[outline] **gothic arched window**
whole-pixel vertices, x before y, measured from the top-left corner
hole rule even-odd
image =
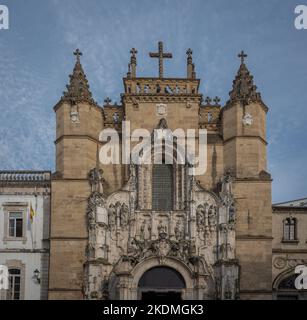
[[[152,185],[152,209],[159,211],[168,211],[173,209],[173,165],[164,163],[162,164],[153,164]]]
[[[297,238],[297,222],[296,218],[294,218],[288,217],[290,218],[286,218],[283,222],[283,240],[287,241],[296,240]]]

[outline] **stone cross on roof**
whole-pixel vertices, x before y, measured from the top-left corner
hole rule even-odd
[[[186,54],[190,57],[192,54],[193,52],[190,47],[186,52]]]
[[[163,42],[159,41],[161,42],[158,42],[158,52],[156,53],[149,53],[149,56],[153,58],[158,58],[159,60],[159,78],[163,78],[163,59],[166,58],[172,58],[172,54],[170,53],[164,53],[163,50]]]
[[[241,53],[238,54],[238,56],[241,60],[242,65],[244,63],[244,59],[247,57],[247,53],[246,55],[245,53],[242,49]]]
[[[82,54],[82,52],[77,48],[75,52],[72,53],[77,57],[77,59],[79,62],[80,57]]]

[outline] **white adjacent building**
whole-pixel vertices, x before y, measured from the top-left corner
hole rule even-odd
[[[0,289],[0,299],[27,300],[34,300],[47,299],[49,259],[49,231],[50,209],[50,183],[51,173],[47,171],[0,171],[0,265],[2,269],[8,271],[8,289]],[[31,219],[31,211],[34,215]]]

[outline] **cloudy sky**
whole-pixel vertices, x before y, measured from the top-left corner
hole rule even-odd
[[[294,25],[294,7],[303,1],[251,0],[193,0],[189,1],[183,0],[121,0],[106,1],[90,0],[8,0],[1,0],[0,4],[8,5],[10,13],[10,30],[0,30],[0,169],[54,169],[54,156],[55,118],[53,107],[62,94],[74,64],[73,50],[79,47],[83,53],[82,61],[95,99],[101,104],[107,95],[119,102],[122,89],[122,78],[127,71],[130,47],[138,49],[138,74],[144,76],[157,76],[157,61],[148,57],[148,51],[156,51],[158,40],[164,41],[165,49],[173,54],[173,58],[165,63],[165,75],[171,77],[185,76],[185,52],[188,47],[192,47],[197,74],[201,79],[201,92],[206,96],[220,96],[223,103],[227,100],[231,85],[239,64],[237,53],[243,48],[248,54],[247,63],[265,103],[270,107],[268,115],[268,169],[273,177],[273,201],[278,202],[307,196],[307,137],[306,131],[307,109],[307,30],[295,30]]]

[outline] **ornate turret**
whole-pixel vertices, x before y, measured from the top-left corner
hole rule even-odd
[[[97,145],[99,134],[103,128],[104,122],[104,111],[94,100],[90,91],[87,79],[80,61],[80,57],[82,54],[78,48],[74,53],[76,60],[72,74],[70,76],[70,81],[66,88],[67,88],[60,100],[55,106],[54,110],[56,114],[57,127],[56,136],[56,151],[59,156],[57,157],[56,172],[58,177],[65,178],[72,177],[83,178],[87,177],[89,170],[93,168],[95,163],[94,159],[88,156]],[[78,157],[72,157],[69,155],[74,153],[73,149],[75,144],[80,139],[83,141],[82,152]],[[65,163],[70,163],[69,167]]]
[[[89,89],[88,81],[87,79],[80,61],[80,57],[83,53],[78,49],[73,53],[76,57],[76,62],[73,70],[73,74],[69,76],[70,78],[70,83],[66,86],[67,90],[63,92],[62,101],[68,101],[74,103],[83,102],[87,102],[91,104],[97,104],[92,97],[92,94]]]
[[[229,92],[230,98],[230,102],[240,101],[244,104],[247,104],[253,101],[257,101],[262,102],[260,93],[256,91],[257,89],[256,85],[254,85],[253,78],[244,62],[244,60],[247,56],[242,49],[242,51],[238,56],[241,60],[240,66],[236,76],[233,82],[233,89]]]

